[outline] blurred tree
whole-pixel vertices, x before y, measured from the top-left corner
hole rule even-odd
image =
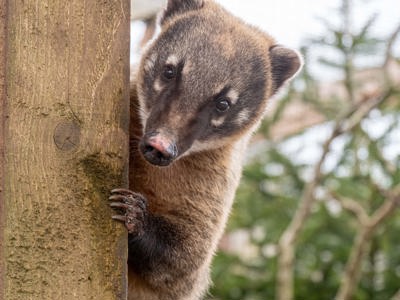
[[[387,36],[377,39],[371,34],[377,15],[372,16],[361,28],[354,29],[352,11],[357,7],[349,0],[343,0],[338,12],[342,19],[338,27],[325,20],[327,34],[309,41],[302,51],[307,61],[309,50],[318,47],[333,49],[337,53],[333,58],[324,56],[319,59],[321,68],[334,68],[342,72],[343,80],[324,87],[312,77],[307,66],[301,76],[263,124],[257,137],[256,152],[246,167],[226,236],[221,244],[221,250],[215,259],[213,274],[214,286],[209,299],[234,300],[278,299],[282,300],[365,299],[400,299],[400,293],[400,199],[400,159],[398,155],[400,128],[400,97],[398,73],[400,69],[399,61],[393,56],[392,49],[400,31],[400,26]],[[323,115],[322,123],[277,140],[272,131],[275,125],[289,123],[291,119],[285,119],[285,111],[300,103]],[[372,57],[381,57],[382,65],[365,69],[358,66],[357,61]]]

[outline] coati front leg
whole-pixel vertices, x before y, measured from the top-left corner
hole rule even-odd
[[[111,203],[110,206],[122,214],[113,216],[113,219],[123,222],[128,231],[128,264],[140,277],[144,279],[151,289],[158,294],[164,295],[162,299],[177,299],[191,290],[199,274],[196,272],[200,267],[208,248],[206,241],[194,251],[192,246],[194,242],[194,237],[184,233],[191,232],[186,229],[182,228],[182,222],[174,222],[174,216],[157,216],[147,211],[147,201],[142,195],[126,189],[114,189],[110,198]]]
[[[115,189],[111,191],[112,196],[108,197],[111,202],[110,206],[123,212],[123,215],[115,215],[111,218],[120,221],[124,223],[130,235],[138,236],[139,237],[143,235],[145,225],[148,221],[147,220],[147,201],[141,194],[135,193],[129,190],[125,189]]]

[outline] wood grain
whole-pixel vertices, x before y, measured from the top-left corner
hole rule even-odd
[[[5,109],[6,92],[5,87],[6,81],[5,83],[6,61],[6,10],[6,0],[0,0],[0,299],[4,299],[4,286],[5,270],[4,247],[4,227],[5,223],[4,198],[4,151],[4,124],[6,116]]]
[[[5,188],[3,194],[5,202],[4,258],[6,266],[4,298],[9,300],[32,299],[81,299],[126,299],[126,262],[127,236],[122,226],[111,219],[112,212],[108,205],[109,190],[116,187],[127,186],[129,106],[128,102],[129,70],[129,0],[74,0],[70,1],[48,0],[26,0],[22,1],[9,1],[7,16],[7,77],[6,81],[8,118],[5,123]]]

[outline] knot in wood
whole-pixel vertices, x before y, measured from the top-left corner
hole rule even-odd
[[[72,121],[66,121],[58,124],[55,129],[54,134],[54,141],[58,149],[65,151],[70,151],[78,147],[80,140],[80,134],[81,130],[78,124]]]

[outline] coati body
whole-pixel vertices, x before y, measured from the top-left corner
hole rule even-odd
[[[119,189],[112,191],[111,206],[122,213],[112,218],[124,222],[129,232],[129,300],[188,300],[201,299],[209,284],[209,271],[212,258],[224,228],[241,175],[242,161],[250,135],[257,127],[263,115],[269,98],[301,68],[301,60],[296,52],[276,45],[276,41],[264,33],[233,16],[211,0],[169,0],[161,20],[161,33],[148,47],[142,58],[131,93],[131,141],[130,190]]]

